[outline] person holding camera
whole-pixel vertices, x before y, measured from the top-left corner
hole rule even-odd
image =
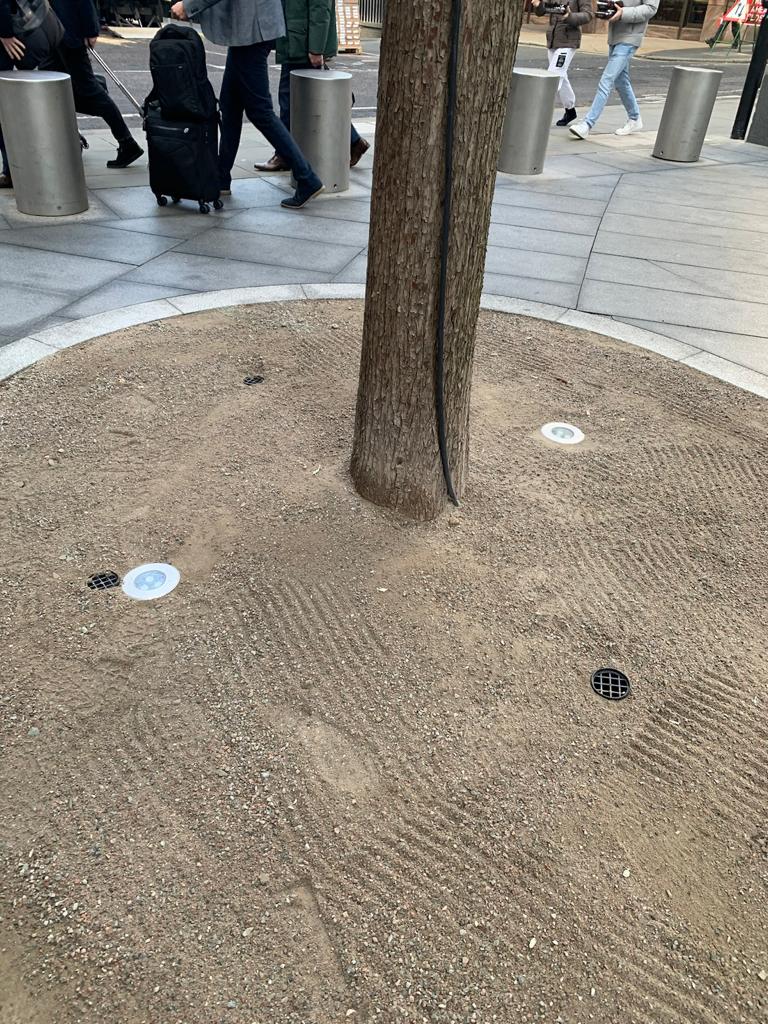
[[[629,70],[632,59],[644,38],[648,24],[658,11],[660,0],[597,0],[597,18],[609,22],[608,38],[609,50],[609,59],[601,77],[594,100],[583,121],[569,127],[570,132],[579,139],[586,139],[600,117],[614,88],[618,93],[628,117],[626,124],[614,133],[621,137],[642,130],[643,125],[638,104],[630,81]]]
[[[556,0],[533,0],[533,13],[538,17],[549,16],[550,22],[547,32],[547,41],[549,64],[549,71],[559,74],[558,98],[564,109],[564,115],[556,122],[556,126],[565,127],[577,118],[575,93],[569,80],[568,71],[582,38],[582,26],[588,24],[593,18],[592,0],[570,0],[566,4]]]

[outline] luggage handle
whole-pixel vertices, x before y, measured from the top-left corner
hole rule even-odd
[[[110,78],[131,103],[142,116],[144,111],[142,106],[135,98],[107,64],[99,54],[95,48],[89,50],[91,57],[92,55]]]

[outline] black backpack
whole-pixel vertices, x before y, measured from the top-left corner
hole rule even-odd
[[[189,26],[170,24],[160,29],[150,43],[150,69],[154,86],[145,103],[145,111],[150,103],[159,104],[164,119],[171,120],[208,120],[216,116],[217,102],[213,88],[207,76],[206,57],[203,41],[197,32]]]

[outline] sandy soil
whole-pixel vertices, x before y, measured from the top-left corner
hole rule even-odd
[[[32,368],[1,387],[0,623],[3,657],[0,697],[0,1019],[3,1024],[326,1024],[333,1022],[567,1022],[571,1024],[756,1024],[768,1018],[766,547],[768,403],[660,358],[557,325],[484,314],[475,380],[473,484],[463,507],[426,526],[402,521],[358,500],[347,477],[361,319],[360,306],[341,303],[237,309],[160,322],[94,342]],[[168,560],[183,573],[174,595],[147,604],[85,586],[91,572]],[[590,672],[606,663],[630,674],[633,696],[612,704],[590,692]],[[578,423],[588,440],[572,450],[544,442],[537,428],[553,418]],[[251,373],[263,373],[263,385],[242,386]]]

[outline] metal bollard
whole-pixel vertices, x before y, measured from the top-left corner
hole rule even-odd
[[[341,192],[349,189],[350,140],[352,97],[351,74],[339,71],[310,69],[293,71],[291,75],[290,95],[291,109],[291,132],[296,142],[323,183],[327,192]]]
[[[69,75],[57,72],[10,71],[0,73],[0,116],[14,188],[18,211],[30,215],[55,217],[82,213],[89,208],[72,91]]]
[[[558,73],[540,69],[513,69],[498,165],[498,170],[505,173],[523,175],[540,174],[543,169],[549,137],[559,79]]]
[[[673,71],[669,89],[655,143],[653,157],[674,162],[695,162],[699,160],[722,77],[722,72],[714,70],[675,66]]]
[[[761,86],[747,138],[748,143],[768,146],[768,73],[766,73]]]

